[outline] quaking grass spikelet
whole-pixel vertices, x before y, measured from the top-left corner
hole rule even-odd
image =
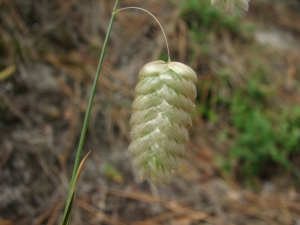
[[[140,80],[136,87],[136,97],[133,103],[133,113],[130,121],[132,128],[131,134],[132,142],[129,147],[130,152],[134,155],[134,165],[139,171],[141,181],[150,175],[154,183],[157,187],[170,183],[171,177],[171,170],[177,171],[180,166],[180,161],[185,152],[185,145],[189,139],[187,127],[192,126],[191,114],[194,108],[194,101],[196,97],[196,89],[195,85],[197,78],[195,71],[184,64],[177,62],[166,62],[159,60],[144,65],[139,74]]]

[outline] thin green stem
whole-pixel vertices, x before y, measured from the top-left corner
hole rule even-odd
[[[99,61],[96,73],[94,80],[88,105],[86,113],[80,139],[78,148],[75,161],[72,177],[71,183],[66,203],[66,207],[67,206],[69,202],[73,202],[73,200],[74,194],[71,193],[72,185],[74,182],[75,177],[79,166],[81,154],[83,147],[87,130],[88,124],[89,119],[92,106],[98,82],[103,61],[105,53],[112,27],[115,18],[116,12],[116,10],[119,0],[116,0],[113,10],[108,29],[106,35]],[[67,212],[67,208],[65,208],[65,210],[64,214],[68,213]]]
[[[116,12],[116,13],[123,10],[130,9],[137,9],[145,12],[152,16],[156,21],[159,25],[161,29],[166,43],[168,55],[168,62],[171,62],[170,55],[170,54],[167,38],[165,34],[164,30],[162,26],[156,17],[151,13],[145,9],[137,7],[127,7],[119,9]]]

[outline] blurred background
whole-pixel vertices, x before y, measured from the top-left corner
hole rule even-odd
[[[192,225],[197,224],[242,225],[300,225],[300,38],[300,0],[251,0],[249,12],[237,10],[235,16],[231,17],[212,7],[209,0],[120,0],[118,8],[129,6],[143,7],[153,13],[164,27],[169,43],[172,60],[183,62],[194,69],[198,76],[196,106],[193,115],[193,125],[180,171],[175,173],[169,186],[157,190],[148,179],[141,184],[132,167],[132,156],[128,153],[131,108],[138,72],[145,63],[160,59],[167,60],[166,45],[161,31],[154,19],[142,11],[128,10],[118,13],[111,34],[92,111],[83,154],[92,151],[85,164],[76,194],[71,224],[89,224],[144,225],[155,224]],[[94,76],[114,3],[112,0],[70,0],[64,1],[0,0],[0,220],[0,225],[51,225],[60,223],[81,129]]]

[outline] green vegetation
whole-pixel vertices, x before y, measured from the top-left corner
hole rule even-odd
[[[221,29],[225,29],[230,31],[235,35],[239,35],[241,32],[241,26],[239,21],[237,17],[233,17],[226,15],[221,11],[216,9],[211,6],[210,1],[206,0],[186,0],[182,3],[180,12],[183,19],[187,24],[190,30],[197,41],[203,41],[208,34],[209,31],[220,31]]]
[[[233,133],[226,130],[219,131],[219,142],[228,146],[228,158],[217,158],[221,161],[221,165],[225,173],[231,172],[242,175],[242,179],[252,188],[254,178],[263,176],[266,178],[271,177],[275,172],[292,172],[295,176],[299,178],[299,171],[296,167],[292,159],[299,152],[300,146],[300,106],[280,106],[275,102],[276,84],[271,83],[267,83],[266,79],[269,75],[260,71],[255,75],[249,77],[245,85],[239,85],[231,89],[225,86],[230,86],[230,82],[227,76],[229,71],[223,70],[216,75],[219,80],[211,81],[205,81],[198,85],[198,103],[196,106],[195,114],[200,114],[202,118],[211,122],[216,123],[221,119],[236,131]],[[231,92],[227,96],[221,89]]]
[[[291,106],[281,107],[274,101],[274,97],[276,84],[267,84],[266,81],[268,74],[258,72],[258,73],[251,76],[245,85],[236,86],[232,94],[232,98],[220,101],[219,104],[225,104],[230,125],[238,132],[230,139],[227,131],[220,132],[220,139],[223,143],[230,140],[232,144],[230,145],[227,159],[222,159],[222,167],[225,171],[241,174],[243,178],[250,187],[253,187],[253,182],[254,178],[263,176],[270,177],[276,172],[282,171],[291,172],[299,178],[299,171],[292,161],[292,156],[299,152],[300,146],[300,106]],[[224,117],[224,115],[219,115],[219,117]],[[210,109],[215,110],[212,106]],[[220,95],[219,99],[223,99]],[[217,112],[220,114],[224,112]]]
[[[245,92],[240,91],[236,91],[233,99],[230,105],[230,118],[234,127],[239,131],[230,150],[229,159],[228,163],[232,164],[234,161],[238,160],[241,171],[244,175],[246,180],[251,183],[254,177],[261,175],[266,168],[272,164],[293,172],[297,174],[297,171],[290,159],[290,157],[300,149],[300,107],[284,108],[277,109],[274,107],[272,111],[269,107],[263,107],[263,98],[260,91],[253,92],[253,86],[250,82]]]
[[[234,131],[233,133],[225,130],[219,132],[220,141],[228,146],[228,157],[222,159],[222,167],[225,171],[243,175],[238,177],[246,181],[248,185],[253,187],[254,178],[266,178],[271,177],[274,171],[291,172],[299,178],[299,171],[296,167],[292,159],[296,154],[299,154],[300,144],[300,106],[293,107],[288,104],[284,108],[278,105],[285,105],[280,99],[276,90],[280,85],[273,79],[269,65],[263,63],[262,57],[252,52],[246,65],[249,69],[246,74],[240,74],[244,83],[232,81],[232,68],[225,67],[217,71],[213,77],[200,80],[197,88],[198,94],[195,114],[201,115],[202,118],[214,124],[221,120],[229,125]],[[240,21],[239,17],[230,17],[212,7],[209,0],[186,0],[181,6],[181,16],[188,26],[194,42],[201,43],[201,48],[205,47],[206,50],[201,49],[201,56],[205,57],[213,47],[211,41],[216,39],[220,35],[220,31],[225,30],[229,31],[235,41],[249,45],[249,50],[254,43],[248,42],[243,42],[245,33],[253,33],[252,27],[242,27]],[[193,56],[197,50],[193,48],[190,54]]]

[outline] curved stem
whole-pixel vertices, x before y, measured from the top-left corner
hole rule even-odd
[[[165,41],[166,43],[168,55],[168,62],[171,62],[170,55],[170,53],[167,39],[164,31],[162,26],[156,17],[151,13],[145,9],[137,7],[124,7],[126,8],[122,8],[115,11],[116,13],[123,10],[130,9],[137,9],[145,12],[152,16],[157,22],[159,25],[161,29],[164,36]]]

